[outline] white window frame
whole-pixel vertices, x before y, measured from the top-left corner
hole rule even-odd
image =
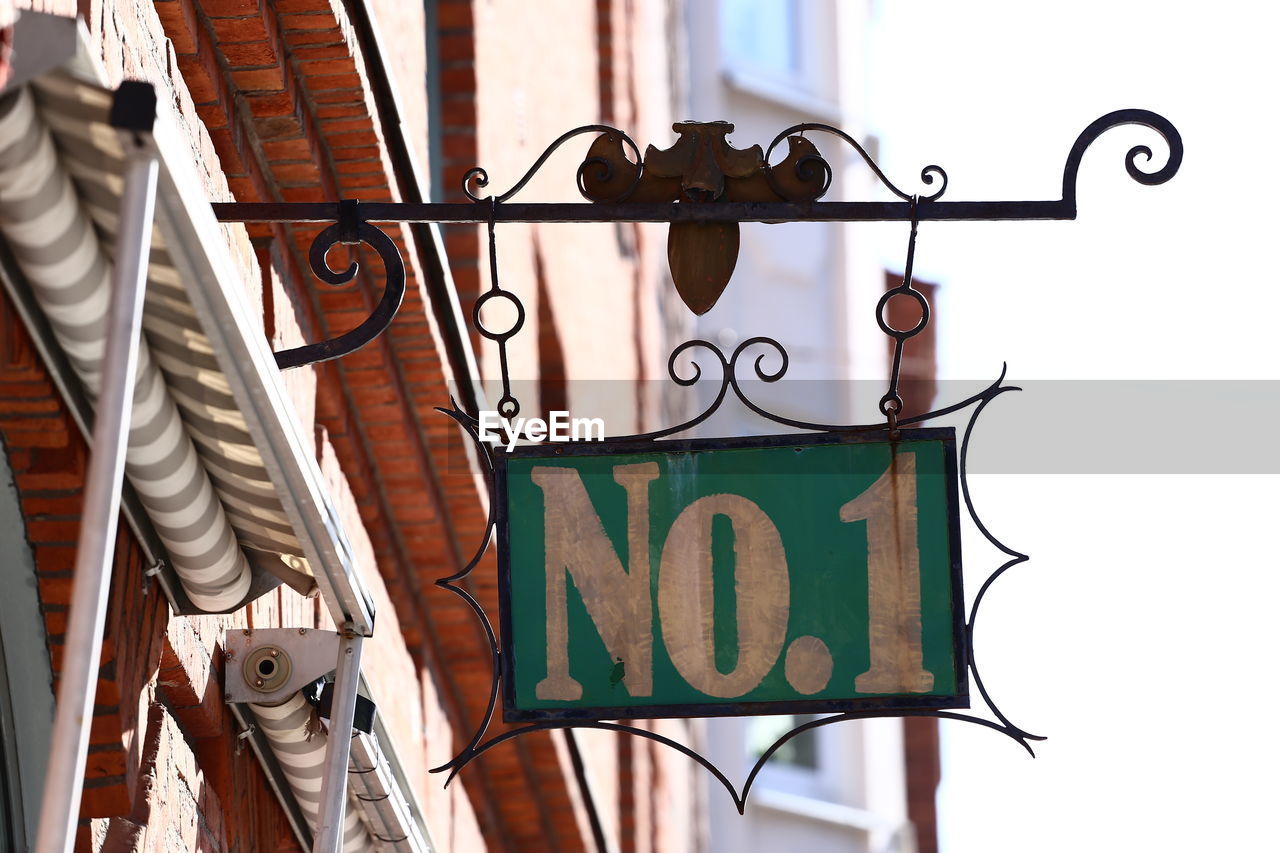
[[[831,802],[839,799],[840,784],[839,773],[840,753],[845,741],[833,730],[838,723],[808,730],[815,740],[815,766],[811,768],[782,762],[775,755],[762,767],[756,783],[760,788],[783,792],[815,800]],[[757,757],[752,750],[749,733],[755,718],[749,718],[744,732],[748,735],[744,743],[749,766],[755,763]]]

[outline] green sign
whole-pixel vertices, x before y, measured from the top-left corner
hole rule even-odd
[[[660,442],[543,444],[496,452],[504,713],[505,720],[644,718],[808,711],[968,707],[961,593],[955,443],[952,429],[903,430],[895,443],[860,433]]]

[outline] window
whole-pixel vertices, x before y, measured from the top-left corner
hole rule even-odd
[[[800,5],[798,0],[721,0],[723,50],[728,64],[731,68],[771,79],[776,82],[799,82],[804,76],[804,64],[800,41]]]
[[[748,728],[748,747],[752,759],[758,759],[780,737],[797,726],[817,719],[817,715],[778,715],[754,718]],[[816,770],[818,765],[817,732],[810,730],[793,737],[779,748],[770,759],[771,764],[786,765],[797,768]]]
[[[719,19],[721,70],[727,84],[734,89],[814,117],[835,119],[840,114],[833,89],[835,78],[834,30],[836,19],[832,9],[824,4],[806,3],[796,0],[720,0]]]
[[[760,787],[816,799],[829,800],[834,797],[839,768],[838,739],[832,737],[831,727],[818,727],[798,734],[776,750],[761,771],[758,778]],[[816,719],[823,715],[778,715],[747,718],[746,743],[748,766],[752,766],[777,739],[796,727]]]

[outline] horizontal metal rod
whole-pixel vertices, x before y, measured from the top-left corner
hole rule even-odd
[[[778,202],[646,203],[501,203],[492,208],[483,203],[359,203],[359,219],[368,222],[464,223],[487,223],[491,210],[496,222],[772,222],[872,221],[910,221],[912,211],[908,202],[819,202],[796,204]],[[919,207],[919,220],[1063,220],[1076,218],[1075,204],[1065,200],[1037,201],[955,201],[923,203]],[[333,222],[339,219],[337,202],[320,203],[213,203],[216,218],[224,222]]]

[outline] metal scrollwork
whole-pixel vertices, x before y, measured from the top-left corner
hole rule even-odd
[[[383,294],[373,312],[355,328],[334,338],[274,353],[277,366],[282,370],[342,357],[360,349],[380,335],[392,322],[403,300],[405,292],[405,267],[397,246],[385,232],[359,218],[357,202],[340,202],[340,220],[320,232],[312,242],[309,253],[309,262],[314,275],[326,284],[340,286],[353,281],[359,270],[359,264],[353,260],[345,270],[337,271],[328,266],[326,255],[332,247],[339,244],[350,245],[367,244],[377,252],[383,263],[385,282]]]
[[[1084,154],[1093,141],[1110,129],[1126,125],[1140,125],[1153,129],[1162,136],[1169,150],[1168,158],[1164,166],[1152,172],[1143,171],[1137,164],[1140,157],[1150,161],[1153,157],[1152,149],[1144,144],[1130,148],[1125,159],[1125,168],[1131,178],[1141,184],[1151,186],[1165,183],[1176,174],[1180,167],[1184,150],[1180,134],[1167,119],[1151,111],[1140,109],[1124,109],[1109,113],[1092,122],[1078,137],[1068,155],[1064,170],[1062,203],[1070,208],[1070,219],[1076,216],[1076,186],[1079,167]]]
[[[781,132],[763,152],[759,144],[738,150],[727,141],[735,126],[728,122],[675,122],[676,142],[664,150],[649,144],[642,158],[636,143],[620,130],[606,125],[587,125],[566,132],[548,146],[522,178],[504,194],[482,197],[478,192],[489,184],[488,173],[476,166],[463,177],[463,191],[473,202],[490,204],[493,219],[498,205],[508,201],[524,188],[554,152],[573,137],[598,132],[575,176],[580,194],[594,202],[612,204],[671,202],[697,206],[745,202],[811,204],[824,196],[831,186],[834,169],[804,132],[813,131],[834,135],[852,147],[888,190],[915,206],[941,198],[947,187],[947,175],[938,165],[926,166],[920,176],[926,186],[941,182],[931,195],[909,196],[890,181],[861,144],[840,129],[820,123],[800,123]],[[740,231],[738,222],[672,222],[668,238],[668,258],[672,279],[681,298],[695,314],[704,314],[714,306],[733,274],[739,253]],[[782,140],[788,140],[788,155],[775,165],[769,161]]]
[[[451,760],[430,770],[447,773],[445,786],[472,761],[497,746],[529,733],[554,729],[587,728],[640,736],[677,750],[703,767],[726,789],[739,812],[743,811],[754,783],[763,767],[786,742],[806,731],[844,721],[883,716],[920,716],[969,722],[1008,736],[1034,756],[1032,742],[1045,739],[1012,723],[991,698],[978,670],[973,643],[978,610],[992,584],[1010,569],[1028,560],[1028,556],[1003,544],[981,520],[974,505],[967,480],[969,443],[978,417],[992,401],[1004,393],[1021,389],[1004,383],[1005,370],[989,387],[954,405],[898,419],[895,427],[907,426],[967,409],[973,410],[964,429],[959,456],[960,495],[970,518],[983,537],[1009,558],[987,576],[979,588],[964,622],[965,664],[982,699],[995,719],[949,710],[862,711],[839,713],[796,726],[777,739],[759,758],[739,788],[714,763],[686,745],[654,732],[621,723],[602,721],[542,721],[512,728],[486,740],[502,686],[498,641],[488,617],[475,598],[457,584],[477,566],[495,533],[496,509],[491,505],[488,525],[477,551],[463,569],[436,584],[462,597],[481,621],[491,650],[491,688],[486,710],[473,735]],[[738,365],[749,360],[751,378],[771,384],[785,376],[790,360],[784,346],[773,338],[758,336],[743,341],[728,355],[713,343],[700,339],[689,340],[674,348],[668,360],[668,376],[677,385],[690,389],[704,379],[704,371],[695,357],[686,362],[681,359],[700,351],[710,355],[721,369],[713,401],[695,417],[671,427],[647,433],[610,438],[618,442],[654,441],[691,429],[712,416],[731,394],[749,409],[767,420],[798,428],[829,432],[882,432],[891,438],[893,430],[883,422],[839,425],[804,422],[773,413],[752,400],[743,389]],[[488,478],[495,476],[490,446],[480,440],[475,419],[455,407],[439,410],[456,421],[478,448]]]
[[[943,201],[949,178],[939,165],[925,166],[919,176],[928,193],[908,193],[890,181],[861,144],[839,128],[817,123],[797,124],[779,133],[762,152],[759,144],[737,150],[727,140],[734,126],[725,122],[680,122],[673,126],[678,138],[667,149],[641,148],[620,129],[597,124],[572,129],[553,141],[513,187],[498,195],[481,195],[491,179],[485,170],[476,166],[463,177],[464,203],[217,204],[214,208],[222,222],[332,222],[312,243],[309,262],[318,279],[334,286],[351,282],[359,270],[354,263],[342,271],[331,269],[324,258],[332,245],[365,243],[377,251],[386,269],[386,288],[375,311],[356,328],[333,339],[276,354],[281,368],[340,357],[371,341],[391,323],[405,292],[405,269],[394,241],[369,221],[488,224],[491,282],[472,307],[471,318],[479,335],[497,344],[503,393],[497,408],[504,417],[516,417],[521,407],[511,390],[507,344],[525,325],[525,308],[517,296],[499,284],[495,231],[497,222],[668,222],[668,258],[678,292],[695,314],[709,311],[729,282],[738,256],[740,222],[903,221],[911,224],[904,282],[886,292],[877,307],[877,324],[895,342],[888,390],[880,402],[881,421],[863,424],[810,423],[776,413],[751,398],[746,382],[775,383],[785,376],[790,362],[785,348],[774,338],[753,336],[727,353],[705,339],[688,340],[673,349],[666,365],[670,380],[684,389],[706,382],[714,392],[706,408],[681,424],[614,440],[651,443],[689,430],[708,420],[731,397],[764,420],[797,429],[836,433],[874,432],[894,441],[903,427],[971,408],[957,459],[961,499],[974,526],[1006,559],[983,580],[963,621],[964,664],[993,718],[946,710],[863,711],[840,713],[797,726],[778,739],[758,760],[739,789],[709,760],[675,740],[629,725],[600,721],[544,721],[511,729],[485,740],[503,686],[498,638],[481,604],[464,586],[494,538],[497,514],[491,502],[486,530],[474,554],[458,572],[435,583],[463,599],[481,622],[492,656],[490,697],[478,727],[455,757],[431,772],[448,772],[446,784],[470,762],[496,746],[530,732],[558,728],[591,728],[637,735],[671,747],[703,766],[724,786],[741,812],[761,769],[784,743],[805,731],[843,721],[874,716],[926,716],[970,722],[1004,734],[1033,754],[1031,742],[1044,739],[1012,723],[991,699],[976,662],[973,642],[978,610],[995,581],[1029,558],[996,538],[978,515],[970,493],[967,464],[970,441],[977,418],[998,396],[1018,388],[1004,384],[1005,373],[977,395],[934,411],[907,416],[898,388],[905,342],[923,330],[931,317],[928,302],[911,284],[917,232],[920,221],[1076,219],[1078,174],[1086,150],[1100,135],[1120,125],[1140,125],[1160,134],[1169,151],[1163,166],[1148,168],[1155,155],[1149,145],[1134,145],[1125,156],[1126,173],[1141,185],[1160,185],[1178,173],[1183,157],[1182,137],[1168,120],[1148,110],[1126,109],[1106,114],[1087,126],[1074,142],[1064,165],[1061,199],[1001,201]],[[575,173],[577,188],[588,203],[528,203],[512,202],[563,144],[585,134],[596,134]],[[828,201],[835,170],[808,135],[812,132],[833,135],[853,149],[895,200]],[[495,465],[491,447],[480,440],[477,420],[452,403],[443,413],[457,422],[477,448],[484,475],[494,484]],[[889,322],[888,305],[895,296],[916,300],[922,315],[911,329],[897,329]],[[484,325],[483,308],[506,302],[515,317],[504,329]],[[718,364],[719,377],[704,375],[701,362]],[[769,162],[785,139],[786,157]]]
[[[725,123],[680,122],[676,127],[681,134],[708,138],[676,143],[664,152],[649,146],[649,157],[675,151],[711,152],[711,163],[723,178],[723,192],[714,200],[699,190],[697,174],[707,175],[705,156],[693,156],[676,177],[662,177],[647,168],[636,143],[621,130],[607,125],[588,125],[568,131],[551,144],[513,188],[493,197],[478,193],[490,183],[487,171],[477,166],[464,175],[465,203],[361,203],[364,220],[484,224],[491,215],[481,204],[492,198],[497,204],[496,219],[505,222],[638,222],[709,223],[829,221],[906,221],[912,217],[911,194],[890,181],[861,144],[839,128],[817,123],[798,124],[777,135],[759,159],[759,169],[747,175],[739,157],[760,149],[733,150],[725,138],[732,126]],[[1125,170],[1135,180],[1147,186],[1165,183],[1178,172],[1183,158],[1183,139],[1166,118],[1145,109],[1122,109],[1106,114],[1087,126],[1072,146],[1064,167],[1062,197],[1045,200],[941,201],[949,181],[940,166],[928,165],[920,173],[922,183],[937,190],[918,194],[919,219],[938,221],[1076,219],[1076,178],[1084,153],[1094,140],[1112,128],[1134,124],[1158,132],[1169,150],[1166,162],[1154,171],[1142,167],[1156,156],[1149,145],[1134,145],[1126,155]],[[822,201],[831,185],[832,168],[806,135],[809,130],[832,135],[851,146],[897,201]],[[559,148],[574,137],[599,133],[577,171],[578,189],[589,203],[517,203],[512,201]],[[314,222],[335,220],[342,203],[239,203],[214,203],[215,214],[224,222]],[[788,156],[775,165],[768,162],[784,138],[789,142]],[[728,171],[719,161],[731,162]]]
[[[913,197],[891,182],[860,142],[835,126],[811,122],[798,124],[781,131],[763,151],[759,145],[736,150],[726,138],[735,130],[732,122],[710,122],[678,122],[672,126],[678,140],[665,150],[649,144],[642,157],[638,145],[622,130],[605,124],[586,125],[567,131],[550,144],[512,188],[498,195],[480,194],[490,183],[486,169],[476,166],[463,175],[462,190],[473,203],[506,203],[524,189],[555,152],[577,136],[598,133],[577,171],[578,192],[594,203],[677,201],[700,202],[812,202],[823,197],[830,188],[834,170],[805,132],[815,131],[835,136],[854,149],[884,187],[904,202]],[[936,201],[946,192],[948,178],[941,166],[928,165],[921,172],[921,180],[926,187],[940,184],[932,193],[917,195],[921,203]],[[774,152],[784,140],[788,141],[788,155],[776,164],[771,163]]]
[[[490,500],[485,531],[476,550],[464,566],[452,575],[435,581],[435,585],[462,598],[480,621],[491,650],[491,683],[488,704],[480,726],[455,759],[430,771],[438,772],[455,766],[461,757],[474,753],[491,721],[499,695],[500,673],[498,662],[499,650],[497,638],[488,616],[476,598],[460,584],[468,578],[483,557],[491,542],[496,522],[496,507]],[[451,399],[449,409],[437,407],[437,411],[455,420],[475,445],[484,468],[483,475],[492,483],[494,468],[490,445],[480,440],[476,420],[458,408],[456,401]]]
[[[1097,118],[1077,137],[1065,161],[1061,199],[1016,201],[941,201],[948,188],[948,174],[938,165],[924,166],[919,179],[934,191],[911,195],[889,180],[862,145],[838,127],[813,122],[797,124],[779,133],[762,153],[758,145],[736,150],[727,142],[734,125],[724,122],[680,122],[673,126],[678,140],[666,150],[648,146],[642,158],[638,145],[621,130],[604,124],[585,125],[564,133],[547,148],[513,187],[498,195],[479,194],[490,182],[486,170],[475,166],[462,179],[466,203],[362,203],[351,201],[323,203],[222,203],[212,205],[221,222],[311,222],[340,220],[317,236],[309,257],[316,276],[331,284],[343,284],[355,277],[354,265],[341,273],[328,268],[323,256],[336,242],[366,242],[377,250],[387,269],[387,288],[374,314],[356,329],[335,339],[278,353],[281,368],[335,358],[359,348],[385,329],[403,296],[404,268],[393,242],[367,221],[462,223],[528,222],[669,222],[668,258],[677,292],[697,315],[710,311],[728,284],[738,260],[740,222],[917,221],[1075,219],[1077,215],[1077,175],[1086,149],[1104,132],[1123,125],[1139,125],[1160,134],[1169,152],[1163,165],[1150,171],[1143,167],[1156,156],[1149,145],[1135,145],[1126,152],[1125,171],[1137,182],[1149,186],[1165,183],[1179,171],[1183,157],[1182,137],[1166,118],[1145,109],[1122,109]],[[851,147],[897,201],[823,201],[832,183],[834,168],[805,134],[812,131],[834,136]],[[568,140],[597,133],[576,173],[577,189],[590,203],[516,203],[511,201]],[[788,141],[788,155],[775,164],[769,161],[784,139]]]
[[[596,132],[602,134],[601,138],[617,144],[619,153],[616,157],[590,153],[578,171],[578,186],[585,197],[589,194],[585,188],[584,175],[589,166],[605,170],[597,179],[608,183],[616,171],[631,171],[617,168],[620,161],[634,167],[635,174],[628,188],[617,196],[606,199],[612,201],[621,201],[628,196],[640,179],[640,151],[635,142],[622,131],[609,125],[593,124],[578,127],[564,133],[546,148],[521,179],[504,193],[494,196],[483,196],[476,194],[475,189],[485,189],[489,183],[488,172],[480,167],[474,167],[465,173],[462,180],[463,193],[473,202],[481,203],[489,201],[496,203],[506,202],[520,192],[539,171],[551,155],[571,139],[586,134]],[[634,156],[636,164],[631,164],[622,152],[623,143],[627,146]]]
[[[810,131],[818,131],[835,136],[853,148],[883,186],[903,201],[911,201],[913,196],[903,191],[890,181],[864,147],[855,139],[840,129],[830,125],[810,122],[798,124],[781,131],[768,146],[764,156],[767,165],[775,149],[784,139],[790,139],[793,146],[799,141],[808,141],[801,134]],[[931,194],[919,196],[918,201],[927,203],[939,199],[946,191],[948,180],[946,172],[939,165],[929,165],[923,168],[919,177],[926,186],[932,186],[935,180],[940,180],[940,187]],[[808,153],[793,167],[800,178],[807,178],[800,170],[815,167],[820,168],[825,175],[822,193],[818,197],[824,196],[832,178],[832,171],[828,162],[813,148],[812,153]],[[766,170],[772,178],[784,164],[774,167],[766,166]],[[786,196],[780,191],[779,196]]]

